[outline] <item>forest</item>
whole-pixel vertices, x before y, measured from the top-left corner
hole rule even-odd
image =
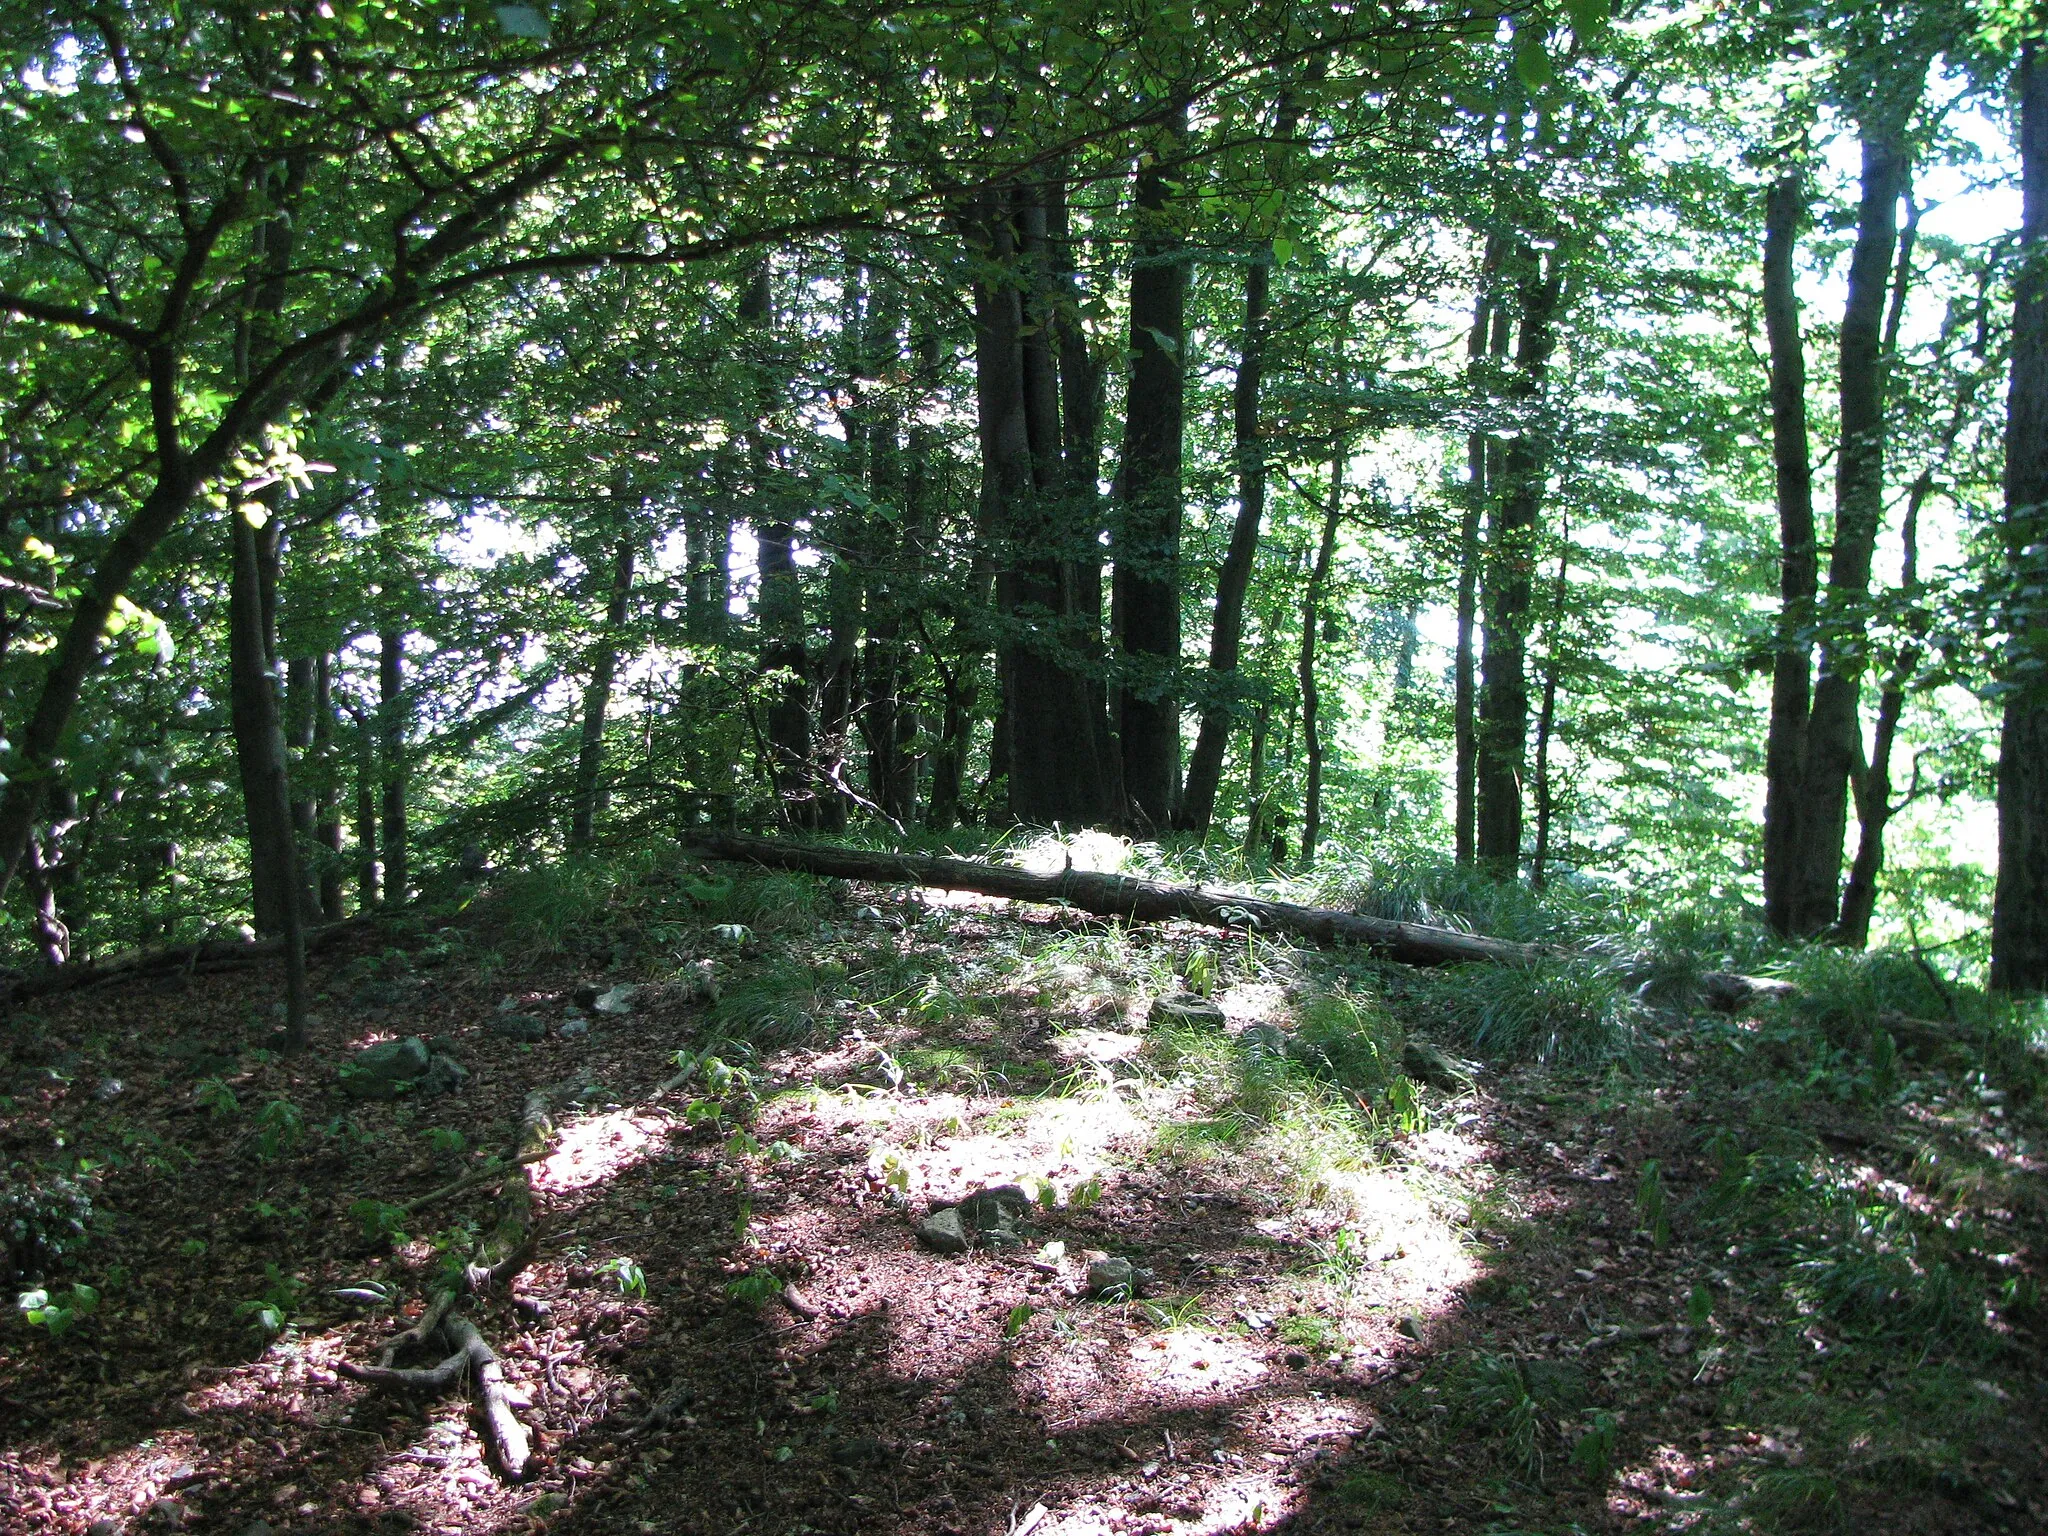
[[[2048,14],[2020,0],[701,0],[0,4],[0,1271],[0,1525],[39,1533],[523,1531],[1149,1533],[2026,1531],[2048,1526],[2048,1186]]]

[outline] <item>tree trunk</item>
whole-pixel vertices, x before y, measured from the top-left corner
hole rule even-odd
[[[314,843],[319,852],[317,887],[320,912],[326,921],[339,921],[343,915],[343,832],[340,795],[334,745],[336,720],[333,693],[334,658],[324,652],[315,661],[313,712],[313,751],[319,774],[315,805]]]
[[[1798,234],[1806,214],[1807,196],[1803,174],[1797,168],[1783,174],[1770,190],[1766,205],[1763,280],[1764,313],[1768,343],[1774,467],[1780,532],[1780,609],[1776,626],[1766,764],[1763,882],[1766,925],[1780,937],[1792,937],[1804,761],[1811,691],[1811,658],[1818,572],[1807,417],[1805,355],[1794,276]]]
[[[1512,879],[1519,870],[1523,823],[1522,781],[1527,749],[1528,714],[1526,640],[1533,581],[1533,555],[1548,464],[1543,426],[1527,417],[1504,453],[1502,492],[1492,504],[1484,575],[1479,714],[1476,749],[1475,859],[1497,878]],[[1517,293],[1519,306],[1513,395],[1528,411],[1540,406],[1544,374],[1555,340],[1554,321],[1563,279],[1557,252],[1545,256],[1525,247],[1520,254]]]
[[[409,712],[404,694],[404,630],[388,629],[380,632],[380,697],[377,712],[377,750],[382,816],[378,845],[381,853],[381,898],[385,905],[403,905],[409,898],[408,795],[408,769],[406,743]]]
[[[285,1040],[294,1050],[305,1043],[307,996],[303,918],[296,844],[291,832],[291,792],[274,675],[264,649],[265,629],[261,571],[265,557],[257,527],[239,510],[230,516],[233,544],[230,625],[231,669],[234,685],[237,745],[251,834],[252,882],[258,892],[268,890],[286,962],[287,983]]]
[[[703,645],[719,645],[726,641],[729,617],[730,571],[732,516],[722,498],[689,506],[684,516],[686,578],[685,597],[685,631],[688,638]]]
[[[1454,669],[1454,857],[1460,868],[1474,863],[1476,843],[1477,706],[1475,633],[1482,559],[1481,531],[1490,493],[1490,465],[1495,452],[1489,433],[1477,429],[1468,434],[1466,499],[1460,529]],[[1508,307],[1495,302],[1493,291],[1504,245],[1499,235],[1488,238],[1475,300],[1473,324],[1468,334],[1468,378],[1477,408],[1489,390],[1487,358],[1503,356],[1508,345]]]
[[[1004,626],[998,661],[1004,696],[991,775],[1005,775],[1010,815],[1033,824],[1103,825],[1117,818],[1093,713],[1098,697],[1084,671],[1092,623],[1073,575],[1076,555],[1055,366],[1047,341],[1049,229],[1042,201],[1011,189],[982,195],[971,235],[987,266],[976,284],[976,385],[983,467],[979,522],[997,557],[996,606]],[[1032,334],[1025,336],[1025,293],[1033,294]]]
[[[1149,158],[1136,175],[1129,332],[1132,363],[1127,391],[1115,581],[1119,633],[1127,674],[1122,686],[1119,728],[1124,787],[1133,816],[1144,826],[1159,831],[1171,825],[1179,780],[1180,731],[1176,676],[1180,657],[1180,567],[1187,265],[1179,213],[1172,205],[1166,169]],[[1185,125],[1177,121],[1163,149],[1179,140]]]
[[[317,787],[321,777],[313,757],[317,730],[317,660],[311,656],[290,658],[285,667],[285,711],[287,758],[292,794],[290,824],[297,844],[302,908],[308,922],[316,920],[320,912],[318,890],[319,863],[316,851]]]
[[[1837,920],[1851,776],[1861,751],[1860,694],[1867,635],[1861,607],[1867,601],[1875,542],[1883,513],[1885,438],[1882,341],[1885,303],[1897,239],[1897,207],[1908,165],[1903,139],[1867,134],[1862,143],[1861,198],[1839,349],[1840,434],[1835,492],[1835,522],[1824,609],[1820,616],[1820,661],[1808,723],[1796,821],[1797,855],[1787,927],[1794,936],[1817,936],[1830,930]]]
[[[584,692],[569,841],[571,849],[587,849],[593,841],[595,822],[601,803],[605,729],[617,665],[619,636],[626,623],[636,562],[636,543],[630,536],[616,545],[604,627],[592,663],[591,676]]]
[[[2001,992],[2026,995],[2048,991],[2048,683],[2048,452],[2048,74],[2037,43],[2023,45],[2017,80],[2024,201],[2022,259],[2016,283],[2006,449],[2004,526],[2009,602],[2001,681],[2006,684],[1997,786],[1999,861],[1993,913],[1990,985]]]
[[[1260,399],[1264,362],[1264,334],[1269,301],[1272,252],[1269,242],[1246,269],[1243,329],[1233,392],[1234,449],[1237,461],[1238,505],[1225,558],[1219,572],[1212,621],[1209,665],[1200,724],[1177,814],[1177,824],[1184,830],[1206,833],[1212,816],[1232,724],[1236,713],[1244,606],[1252,576],[1266,500],[1267,470],[1260,420]]]
[[[1323,751],[1319,714],[1320,695],[1316,676],[1316,651],[1341,517],[1344,471],[1349,447],[1341,440],[1331,457],[1331,480],[1316,557],[1305,588],[1301,609],[1301,630],[1298,675],[1302,730],[1306,764],[1300,861],[1304,868],[1313,866],[1320,836],[1322,817]]]
[[[239,512],[233,517],[230,619],[230,709],[244,809],[254,923],[259,934],[274,935],[284,932],[286,907],[293,904],[294,886],[287,882],[295,869],[290,793],[278,773],[277,754],[283,751],[283,737],[273,744],[271,734],[279,730],[277,688],[264,589],[274,590],[274,578],[266,575],[277,563],[279,522],[269,514],[260,530]]]
[[[1561,659],[1561,633],[1566,603],[1570,549],[1570,527],[1568,517],[1562,521],[1559,534],[1560,548],[1548,632],[1535,752],[1536,833],[1531,872],[1531,887],[1539,892],[1545,888],[1550,848],[1553,806],[1550,760]]]
[[[357,895],[359,910],[367,911],[380,905],[382,888],[378,827],[378,770],[375,733],[372,722],[365,713],[351,707],[355,744],[355,818]]]

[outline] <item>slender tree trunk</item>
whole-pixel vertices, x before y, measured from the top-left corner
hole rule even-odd
[[[1481,532],[1490,494],[1490,469],[1495,453],[1489,433],[1476,429],[1468,435],[1466,497],[1460,529],[1454,668],[1454,843],[1456,864],[1468,868],[1476,857],[1477,694],[1475,670],[1477,614],[1482,558]],[[1477,406],[1489,388],[1487,358],[1504,356],[1508,343],[1508,308],[1494,301],[1493,290],[1504,246],[1499,235],[1488,238],[1475,300],[1473,325],[1468,335],[1468,377]]]
[[[1840,442],[1837,455],[1835,524],[1824,609],[1820,616],[1820,661],[1808,723],[1797,825],[1798,851],[1788,927],[1794,935],[1815,936],[1828,932],[1837,921],[1851,779],[1861,752],[1860,698],[1867,632],[1861,609],[1867,599],[1874,547],[1883,512],[1885,441],[1882,329],[1897,234],[1897,206],[1907,171],[1906,149],[1899,138],[1866,135],[1862,148],[1861,198],[1839,349]]]
[[[603,633],[593,658],[591,675],[584,693],[569,842],[571,849],[586,849],[592,844],[602,789],[605,730],[618,660],[618,641],[627,619],[636,562],[636,543],[628,537],[616,545]]]
[[[1498,878],[1512,879],[1520,868],[1523,822],[1522,782],[1527,750],[1528,715],[1526,637],[1532,590],[1532,562],[1548,465],[1542,426],[1529,419],[1505,450],[1501,493],[1493,502],[1485,567],[1479,720],[1477,733],[1475,854],[1478,864]],[[1525,247],[1520,259],[1514,395],[1527,409],[1540,403],[1544,373],[1554,344],[1554,320],[1561,290],[1560,260],[1555,251],[1546,257]]]
[[[290,823],[297,843],[302,889],[302,909],[310,921],[319,915],[318,881],[319,867],[315,838],[319,774],[314,759],[317,702],[316,657],[294,657],[285,664],[286,745],[292,795]]]
[[[409,711],[404,693],[404,630],[388,629],[380,633],[378,729],[377,751],[382,811],[379,845],[381,853],[381,895],[385,905],[402,905],[409,899],[408,778],[406,743]]]
[[[291,801],[285,743],[278,709],[275,676],[264,650],[265,628],[261,573],[264,556],[257,528],[239,511],[230,517],[234,544],[230,622],[231,670],[240,694],[238,716],[246,709],[246,733],[239,718],[237,735],[251,835],[252,873],[259,890],[269,889],[287,966],[286,1044],[295,1049],[305,1044],[307,997],[303,919],[296,845],[291,833]]]
[[[1767,738],[1763,878],[1766,924],[1781,937],[1792,936],[1805,751],[1811,696],[1811,664],[1818,570],[1807,415],[1805,357],[1795,279],[1798,232],[1806,216],[1807,196],[1803,173],[1793,168],[1772,185],[1766,206],[1763,270],[1764,312],[1769,352],[1773,450],[1780,531],[1780,603],[1773,658],[1771,705]]]
[[[1561,661],[1561,635],[1566,603],[1570,549],[1570,527],[1568,517],[1560,522],[1560,549],[1549,622],[1535,753],[1536,834],[1531,871],[1531,888],[1541,891],[1546,885],[1553,815],[1553,798],[1550,762]]]
[[[277,772],[276,754],[284,750],[282,735],[274,744],[270,735],[279,729],[277,687],[265,589],[275,587],[265,568],[274,568],[279,553],[278,524],[273,515],[260,530],[239,513],[233,518],[230,620],[230,703],[248,844],[253,916],[258,933],[275,936],[285,930],[285,907],[294,904],[294,886],[289,881],[295,870],[290,792]]]
[[[1180,729],[1176,674],[1180,658],[1180,538],[1183,510],[1182,469],[1185,315],[1188,269],[1183,240],[1165,168],[1151,159],[1137,173],[1134,198],[1135,236],[1130,284],[1130,376],[1127,390],[1115,585],[1122,648],[1129,674],[1123,686],[1119,726],[1124,786],[1134,818],[1152,830],[1171,826],[1179,779]],[[1178,122],[1171,137],[1177,143],[1183,128]]]
[[[2017,76],[2024,206],[2021,260],[2015,294],[2006,450],[2004,529],[2009,597],[2001,681],[2006,684],[1997,786],[1999,861],[1993,913],[1990,985],[2001,992],[2030,995],[2048,991],[2048,683],[2048,480],[2048,75],[2038,43],[2024,44]]]
[[[1238,506],[1216,589],[1204,707],[1177,814],[1178,825],[1185,830],[1205,833],[1212,818],[1232,723],[1235,718],[1245,599],[1251,582],[1266,501],[1267,468],[1259,418],[1271,269],[1270,243],[1246,269],[1243,329],[1233,394],[1234,448],[1237,460]]]
[[[320,913],[327,922],[339,921],[343,916],[343,831],[335,750],[335,704],[333,696],[334,657],[324,652],[315,661],[313,712],[313,749],[318,781],[315,805],[314,843],[319,852],[317,887]]]
[[[687,572],[685,595],[685,632],[690,639],[701,644],[718,645],[726,640],[729,621],[730,569],[732,515],[721,499],[691,506],[685,513],[685,557]]]
[[[1270,701],[1261,699],[1254,712],[1247,756],[1247,824],[1241,856],[1248,867],[1257,868],[1262,863],[1265,850],[1265,830],[1269,822],[1266,773],[1271,711]]]
[[[1301,630],[1298,676],[1302,732],[1306,762],[1300,859],[1304,869],[1314,864],[1321,830],[1324,759],[1319,711],[1320,698],[1316,672],[1316,650],[1333,563],[1342,509],[1344,471],[1349,445],[1340,441],[1331,459],[1331,480],[1315,561],[1305,587],[1301,611]]]
[[[353,718],[356,751],[355,798],[356,869],[358,908],[366,912],[380,905],[382,896],[382,865],[379,852],[378,801],[379,776],[375,745],[376,735],[371,722],[362,712],[355,712]]]

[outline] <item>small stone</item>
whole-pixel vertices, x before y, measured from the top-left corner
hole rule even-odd
[[[122,1527],[118,1521],[107,1518],[102,1518],[91,1523],[87,1530],[87,1536],[121,1536]]]
[[[565,1038],[575,1038],[588,1034],[591,1023],[585,1018],[578,1016],[564,1021],[559,1028],[560,1035]]]
[[[963,1199],[957,1207],[964,1225],[976,1241],[992,1246],[1014,1245],[1022,1240],[1018,1229],[1036,1209],[1029,1194],[1019,1186],[1011,1184],[980,1189]]]
[[[1411,1313],[1402,1317],[1397,1325],[1397,1331],[1411,1340],[1420,1341],[1425,1337],[1425,1326],[1422,1319],[1417,1314]]]
[[[100,1102],[109,1102],[121,1096],[125,1089],[124,1083],[117,1077],[108,1077],[101,1080],[93,1090],[93,1097]]]
[[[1283,1356],[1283,1362],[1290,1369],[1298,1370],[1307,1368],[1310,1363],[1310,1358],[1306,1353],[1299,1350],[1289,1350]]]
[[[633,1012],[633,1002],[640,989],[635,984],[619,983],[595,999],[592,1004],[597,1012],[610,1015],[623,1016]]]
[[[1226,1019],[1222,1008],[1210,999],[1191,993],[1180,993],[1156,998],[1147,1015],[1150,1023],[1219,1030],[1225,1027]]]
[[[180,1501],[169,1498],[158,1498],[150,1506],[146,1520],[154,1527],[165,1530],[176,1530],[182,1528],[187,1522],[190,1513]]]
[[[434,1055],[430,1060],[428,1069],[413,1085],[414,1091],[424,1098],[459,1092],[468,1079],[468,1071],[450,1056]]]
[[[1095,1261],[1088,1266],[1085,1284],[1086,1294],[1093,1299],[1121,1301],[1130,1299],[1135,1295],[1137,1283],[1137,1270],[1127,1258],[1109,1257]]]
[[[1407,1075],[1434,1087],[1447,1090],[1460,1089],[1471,1081],[1471,1072],[1438,1048],[1426,1042],[1412,1039],[1404,1043],[1402,1053],[1402,1068]]]
[[[916,1234],[920,1242],[940,1253],[958,1253],[967,1251],[972,1246],[968,1228],[958,1207],[945,1207],[934,1211],[917,1225]]]
[[[537,1043],[547,1037],[547,1026],[544,1020],[529,1014],[510,1012],[499,1014],[488,1021],[485,1027],[488,1034],[522,1043]]]

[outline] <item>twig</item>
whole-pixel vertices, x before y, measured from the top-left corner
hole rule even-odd
[[[507,1162],[476,1170],[464,1175],[448,1184],[420,1196],[399,1206],[400,1211],[408,1215],[442,1199],[470,1188],[494,1182],[516,1169],[533,1162],[545,1160],[549,1153],[544,1149],[527,1152]]]

